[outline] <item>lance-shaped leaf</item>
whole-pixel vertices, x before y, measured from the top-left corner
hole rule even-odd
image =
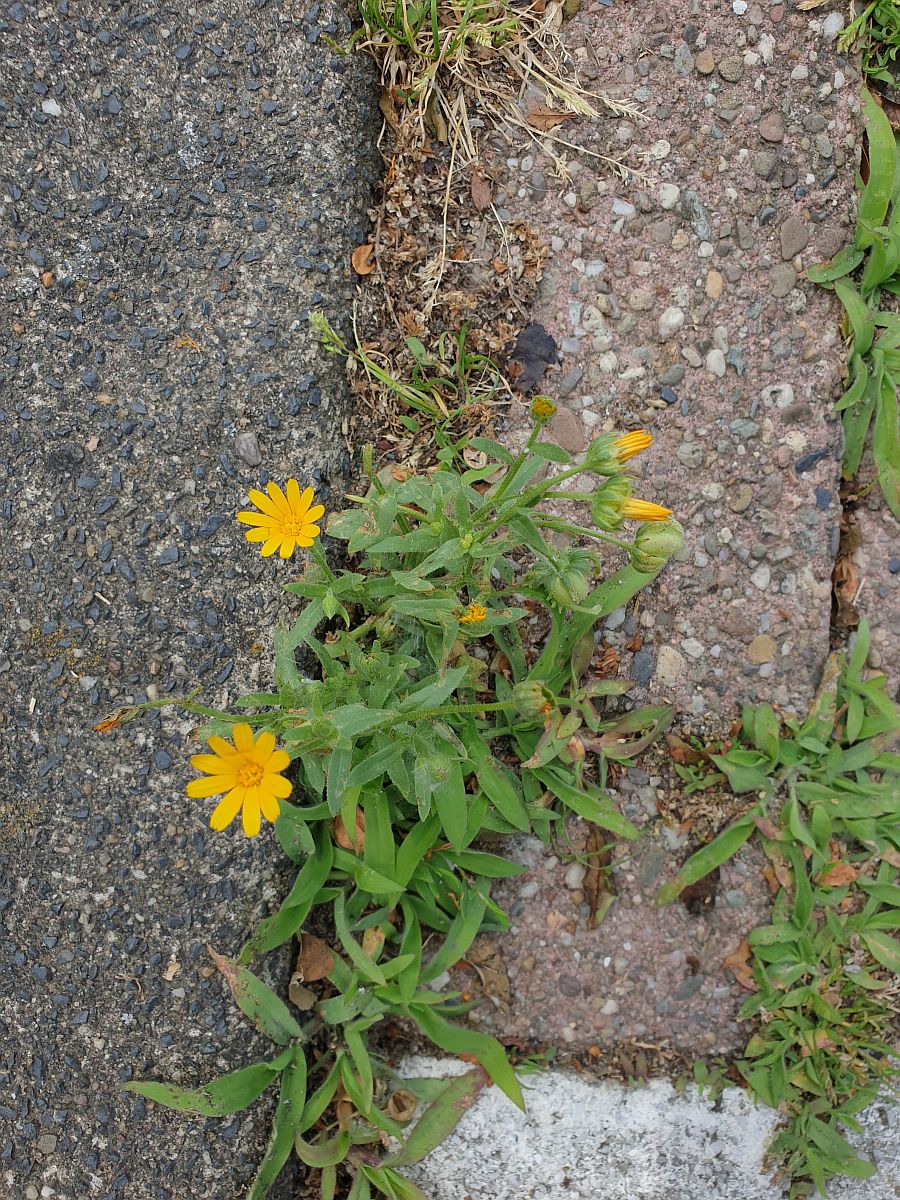
[[[282,1074],[280,1094],[274,1117],[269,1143],[246,1200],[263,1200],[279,1175],[293,1148],[296,1131],[304,1110],[307,1080],[307,1066],[302,1048],[296,1045],[292,1050],[292,1057]]]
[[[291,1058],[292,1052],[289,1048],[271,1062],[256,1063],[220,1077],[196,1089],[189,1089],[151,1081],[130,1081],[123,1086],[125,1090],[138,1094],[174,1110],[193,1113],[206,1117],[217,1117],[230,1114],[245,1108],[262,1093]]]
[[[707,844],[690,856],[673,879],[660,889],[655,902],[659,907],[670,903],[678,897],[685,888],[702,878],[736,854],[757,828],[752,815],[748,813],[719,834]]]
[[[208,950],[216,966],[226,979],[236,1003],[256,1028],[280,1045],[287,1045],[292,1039],[304,1037],[304,1031],[291,1014],[286,1005],[272,990],[245,967],[218,953],[208,946]]]
[[[404,1167],[417,1163],[447,1138],[490,1080],[488,1073],[480,1067],[450,1080],[437,1098],[430,1104],[414,1126],[400,1151],[384,1160],[383,1166]]]
[[[407,1013],[417,1023],[428,1038],[441,1048],[453,1054],[470,1054],[478,1060],[493,1080],[516,1105],[524,1111],[524,1101],[519,1083],[503,1048],[496,1039],[480,1031],[460,1026],[448,1021],[428,1007],[418,1004],[408,1006]]]

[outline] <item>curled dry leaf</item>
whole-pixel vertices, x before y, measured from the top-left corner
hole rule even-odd
[[[163,979],[171,982],[181,969],[181,965],[176,959],[173,954],[163,974]]]
[[[750,963],[751,951],[748,941],[745,937],[735,950],[723,959],[722,968],[732,971],[738,984],[746,990],[753,992],[758,990],[758,985],[753,975]]]
[[[296,964],[296,972],[302,982],[309,983],[324,979],[334,967],[335,959],[332,951],[325,941],[311,934],[303,933],[301,937],[301,945]]]
[[[357,807],[355,811],[355,844],[351,839],[344,823],[342,816],[338,815],[335,819],[334,826],[334,840],[342,848],[361,855],[364,849],[365,818],[361,808]]]
[[[376,266],[374,255],[374,246],[370,243],[365,243],[357,247],[353,252],[351,258],[353,269],[360,275],[367,275],[374,271]]]
[[[415,1095],[406,1088],[398,1088],[389,1097],[386,1108],[389,1116],[400,1123],[408,1123],[414,1115],[417,1107],[417,1101]]]

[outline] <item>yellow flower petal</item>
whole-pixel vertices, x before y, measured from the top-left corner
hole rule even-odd
[[[234,725],[232,731],[232,738],[236,749],[243,754],[251,754],[254,749],[254,738],[252,730],[248,723],[242,722]]]
[[[644,521],[665,521],[672,515],[672,510],[649,501],[628,497],[622,503],[621,512],[624,517]]]
[[[291,512],[286,496],[278,484],[272,481],[267,484],[268,492],[273,502],[277,507],[281,516],[285,518],[290,518]]]
[[[284,539],[281,543],[279,550],[280,557],[283,559],[289,558],[293,553],[296,546],[296,539],[289,537]]]
[[[284,750],[277,749],[272,751],[268,758],[262,764],[267,774],[270,773],[278,773],[284,771],[290,764],[290,755]]]
[[[296,479],[292,478],[286,481],[286,493],[287,499],[292,511],[296,511],[300,502],[301,496],[299,484]]]
[[[280,536],[275,536],[266,541],[262,548],[261,552],[262,556],[267,557],[272,555],[279,547],[281,540]]]
[[[312,487],[306,487],[303,491],[295,508],[295,516],[302,517],[312,505],[314,497],[314,491]]]
[[[220,736],[216,735],[212,735],[207,739],[207,743],[211,750],[219,757],[234,757],[238,752],[233,745]]]
[[[242,811],[243,828],[247,837],[254,837],[260,832],[261,820],[259,796],[259,791],[258,787],[246,788]]]
[[[211,775],[189,781],[186,786],[186,792],[189,797],[199,799],[223,793],[229,790],[234,785],[234,775]]]
[[[190,762],[193,767],[208,774],[221,775],[225,774],[236,775],[237,767],[232,759],[209,754],[198,754],[190,757]]]
[[[314,525],[304,527],[303,531],[297,538],[297,542],[298,546],[303,547],[311,546],[318,535],[320,531],[319,527]]]
[[[245,537],[248,542],[266,542],[271,539],[279,536],[276,530],[270,525],[262,528],[255,528],[245,531]]]
[[[270,515],[262,512],[242,511],[237,514],[237,520],[242,523],[255,526],[274,525],[275,519]]]
[[[325,510],[324,505],[318,504],[308,509],[305,515],[305,520],[312,522],[318,521],[324,514]]]
[[[276,743],[276,738],[274,734],[265,730],[260,732],[256,738],[254,752],[254,759],[262,765],[266,764],[275,749]]]
[[[234,787],[219,803],[212,813],[210,820],[210,826],[213,830],[222,831],[231,823],[241,807],[246,789],[242,787]]]
[[[261,788],[260,791],[260,803],[262,814],[266,820],[274,823],[279,815],[280,807],[278,800],[273,794]]]
[[[261,786],[265,788],[275,796],[284,799],[288,797],[292,790],[292,786],[289,780],[285,779],[283,775],[277,774],[270,774],[266,772]]]
[[[267,514],[276,520],[280,520],[283,515],[278,507],[270,497],[257,489],[250,489],[247,494],[252,503],[258,507],[262,512]]]

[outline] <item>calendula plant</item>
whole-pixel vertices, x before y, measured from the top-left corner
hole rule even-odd
[[[204,731],[209,750],[191,759],[201,775],[186,786],[193,799],[216,798],[209,823],[222,831],[239,813],[247,836],[271,821],[281,850],[299,866],[295,882],[279,908],[262,921],[234,960],[211,952],[242,1011],[274,1044],[272,1057],[194,1089],[132,1081],[127,1088],[174,1108],[214,1117],[243,1108],[270,1086],[279,1088],[271,1141],[247,1200],[263,1197],[292,1152],[320,1175],[323,1200],[345,1186],[355,1200],[377,1193],[399,1200],[422,1195],[399,1171],[422,1157],[448,1133],[489,1080],[522,1106],[519,1082],[500,1043],[464,1020],[473,1004],[442,988],[446,974],[481,931],[506,929],[508,919],[490,896],[491,882],[524,869],[483,846],[484,837],[531,832],[549,841],[554,826],[572,812],[623,839],[639,833],[612,805],[605,786],[608,762],[628,762],[666,727],[673,715],[666,706],[610,712],[628,683],[587,678],[597,622],[632,598],[682,545],[682,532],[666,508],[633,498],[626,463],[651,443],[645,432],[595,438],[581,462],[542,436],[554,405],[538,397],[531,436],[518,456],[491,439],[474,437],[443,445],[436,470],[417,476],[396,468],[375,472],[371,450],[362,459],[369,489],[327,517],[326,533],[345,548],[344,567],[331,567],[318,542],[323,507],[294,481],[249,493],[255,508],[238,514],[264,555],[310,551],[303,574],[285,587],[304,604],[292,628],[276,635],[274,689],[241,697],[238,714],[217,713],[187,698],[182,707],[213,717]],[[387,1018],[402,1022],[442,1049],[478,1062],[478,1068],[450,1081],[398,1080],[370,1040],[371,1030]],[[251,971],[249,964],[299,935],[302,944],[288,1006]],[[591,522],[576,525],[547,507],[564,481],[578,475],[594,486],[573,501],[591,505]],[[603,580],[600,549],[609,543],[626,560]],[[302,931],[313,909],[327,942]],[[100,723],[105,730],[138,713],[133,707]],[[542,620],[543,645],[532,645],[532,617]],[[640,521],[632,541],[620,536],[626,520]],[[427,1106],[410,1128],[419,1100]],[[471,451],[486,463],[472,469]]]

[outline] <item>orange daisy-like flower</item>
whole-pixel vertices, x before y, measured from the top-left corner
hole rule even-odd
[[[666,521],[672,514],[672,510],[660,505],[637,498],[629,497],[622,501],[621,510],[622,517],[643,521]]]
[[[253,526],[245,535],[248,541],[262,543],[261,552],[263,556],[272,555],[277,548],[282,559],[290,557],[296,547],[310,547],[321,531],[316,522],[324,513],[324,505],[313,504],[314,492],[310,486],[301,491],[297,479],[288,479],[284,492],[274,481],[267,484],[267,494],[255,489],[248,490],[249,498],[260,511],[242,511],[237,514],[238,521]]]
[[[458,618],[461,624],[476,624],[484,621],[487,615],[487,610],[485,606],[475,603],[471,603],[467,607],[463,614]]]
[[[224,794],[211,816],[210,827],[218,831],[224,830],[241,810],[244,832],[249,837],[257,836],[261,825],[261,816],[272,823],[277,819],[280,809],[279,800],[287,797],[292,792],[292,784],[280,774],[290,764],[290,757],[284,750],[276,749],[276,737],[271,733],[263,730],[256,738],[247,722],[233,727],[233,745],[221,737],[213,736],[208,739],[208,744],[213,753],[193,755],[190,761],[195,768],[206,773],[206,777],[190,781],[185,788],[189,797],[198,798]]]

